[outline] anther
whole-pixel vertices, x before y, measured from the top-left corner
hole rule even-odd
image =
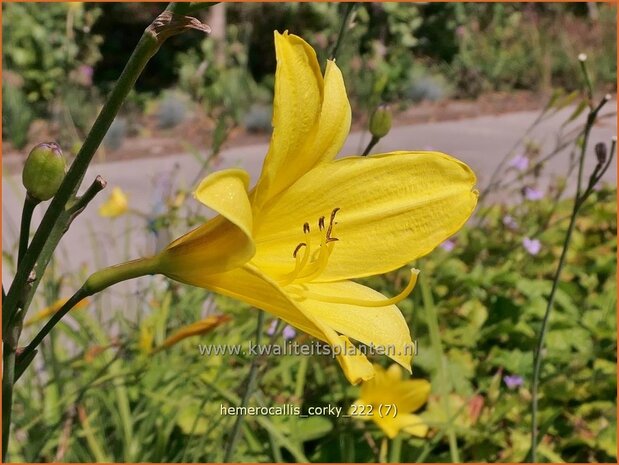
[[[319,228],[321,231],[324,230],[325,226],[325,217],[323,216],[319,218],[318,222]]]
[[[340,207],[336,208],[331,212],[329,228],[328,228],[326,236],[326,242],[334,241],[333,240],[333,239],[337,240],[336,238],[332,238],[331,235],[334,224],[337,224],[334,220],[337,213],[340,209]]]
[[[306,234],[310,232],[310,227],[309,223],[305,222],[307,223],[304,223],[303,228],[303,232]]]

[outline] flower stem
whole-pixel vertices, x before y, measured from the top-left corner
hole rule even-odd
[[[347,28],[350,15],[356,6],[356,2],[349,2],[351,3],[346,3],[344,7],[345,9],[344,15],[341,22],[340,28],[336,42],[331,54],[331,59],[334,60],[337,58],[337,55]]]
[[[30,232],[30,227],[33,213],[35,208],[40,202],[32,197],[28,194],[26,194],[23,207],[21,221],[18,254],[18,267],[28,247],[29,236]]]
[[[591,130],[597,118],[597,114],[608,100],[606,95],[597,107],[591,109],[588,115],[582,142],[578,168],[577,183],[572,212],[564,240],[560,257],[553,279],[552,285],[533,356],[532,401],[531,443],[530,448],[530,457],[532,462],[537,462],[538,428],[538,395],[541,369],[543,357],[542,353],[548,326],[549,319],[553,308],[556,294],[575,225],[576,219],[584,198],[588,197],[592,184],[587,188],[586,192],[582,193],[584,163]],[[585,67],[583,66],[588,91],[590,91],[590,85]]]
[[[401,463],[401,454],[403,438],[401,434],[397,435],[391,442],[391,448],[389,456],[389,463]]]
[[[372,137],[361,156],[367,156],[374,147],[380,140],[380,138],[375,136],[372,136]]]
[[[244,419],[244,415],[238,415],[236,419],[228,440],[223,461],[225,463],[230,462],[234,449],[239,438],[242,424]],[[246,383],[246,388],[241,403],[241,407],[246,407],[252,394],[258,371],[260,356],[256,355],[252,361]],[[256,333],[256,346],[261,345],[263,327],[265,315],[264,311],[258,310],[258,315]],[[243,408],[240,410],[243,411],[247,409]]]
[[[12,402],[14,382],[15,366],[15,357],[16,359],[15,349],[5,342],[3,345],[3,366],[2,389],[2,462],[6,464],[6,459],[8,448],[8,444],[10,432],[12,407]]]
[[[381,444],[379,451],[379,463],[387,463],[388,452],[389,446],[389,441],[388,439],[385,435],[382,439]]]

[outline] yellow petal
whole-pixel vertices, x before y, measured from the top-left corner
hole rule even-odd
[[[201,183],[195,193],[196,198],[220,215],[174,241],[160,255],[161,273],[183,282],[191,282],[189,276],[219,273],[243,265],[254,255],[255,247],[252,237],[252,214],[247,191],[249,176],[245,171],[237,169],[217,171],[205,178]]]
[[[371,405],[390,404],[395,404],[399,413],[404,414],[413,412],[419,409],[427,402],[431,389],[431,385],[427,380],[417,379],[401,380],[401,370],[398,365],[392,365],[387,371],[378,365],[374,365],[375,377],[362,385],[360,399],[364,402]]]
[[[103,217],[110,217],[114,218],[122,215],[128,211],[128,200],[126,194],[118,187],[114,187],[109,197],[99,208],[99,215]]]
[[[289,178],[287,171],[295,164],[307,165],[302,158],[309,141],[313,140],[318,129],[318,124],[323,96],[323,78],[317,61],[316,54],[312,47],[299,37],[287,33],[281,34],[274,32],[277,63],[275,77],[275,91],[272,123],[274,128],[270,146],[256,190],[255,204],[259,206],[275,193],[276,189],[294,180]]]
[[[424,422],[422,418],[418,416],[413,414],[405,415],[400,421],[402,426],[401,427],[405,432],[411,435],[421,437],[425,437],[428,432],[428,425]]]
[[[250,265],[246,265],[223,273],[204,275],[197,270],[185,273],[186,283],[205,288],[217,293],[237,299],[273,314],[305,332],[322,340],[328,339],[324,333],[311,318],[306,316],[282,290],[277,284],[271,281]]]
[[[284,277],[294,268],[295,263],[292,253],[297,245],[306,239],[303,234],[303,224],[308,221],[312,231],[310,239],[316,248],[320,243],[321,234],[317,224],[320,217],[328,217],[334,209],[339,208],[331,236],[338,239],[324,271],[315,281],[335,281],[384,273],[396,269],[429,252],[459,229],[468,219],[476,205],[478,193],[474,188],[476,177],[467,165],[448,155],[436,152],[395,152],[369,157],[350,157],[318,165],[265,207],[253,225],[257,249],[253,262],[271,276]]]
[[[337,355],[337,359],[341,366],[346,377],[351,384],[356,384],[370,379],[374,377],[374,371],[373,366],[368,360],[366,356],[362,353],[344,336],[339,336],[339,340],[343,343],[336,347],[340,351]]]
[[[387,377],[394,381],[398,381],[398,382],[402,380],[402,372],[401,368],[397,365],[396,364],[392,364],[386,371],[386,373]]]
[[[411,361],[413,353],[413,347],[409,328],[400,310],[394,304],[382,307],[367,307],[306,299],[299,302],[299,306],[319,320],[324,322],[336,331],[368,346],[372,344],[375,351],[384,351],[384,355],[388,356],[405,368],[410,372]],[[308,283],[302,285],[308,292],[328,296],[344,296],[365,301],[384,301],[386,297],[373,289],[351,281],[327,283]]]
[[[235,298],[268,312],[282,319],[291,325],[331,345],[336,354],[343,354],[337,358],[346,376],[353,384],[369,378],[372,367],[362,354],[351,355],[348,339],[339,336],[329,325],[310,314],[281,287],[250,264],[222,273],[206,275],[194,269],[184,273],[180,281],[211,290],[220,294]]]
[[[303,156],[306,166],[302,169],[300,164],[294,163],[295,172],[291,174],[295,179],[306,173],[313,166],[319,162],[332,160],[339,153],[350,130],[351,120],[351,108],[347,96],[342,73],[333,60],[329,60],[326,66],[324,78],[324,97],[321,109],[317,134],[314,140],[310,141],[311,145]]]
[[[426,380],[420,379],[414,379],[412,380],[407,380],[398,385],[396,390],[393,392],[393,396],[397,399],[397,406],[404,412],[414,412],[421,408],[427,401],[430,393],[431,387],[430,383]]]
[[[278,170],[276,174],[271,177],[268,196],[271,197],[282,191],[320,162],[333,160],[340,150],[350,130],[351,118],[351,110],[341,72],[334,61],[328,61],[326,68],[324,80],[324,99],[322,103],[315,133],[311,136],[306,137],[304,142]],[[266,166],[273,162],[267,158]],[[303,102],[298,105],[303,107],[307,104]]]
[[[387,416],[381,418],[378,414],[372,417],[376,423],[385,433],[388,437],[392,439],[396,437],[398,433],[402,430],[409,434],[421,437],[426,437],[429,428],[419,416],[411,414],[403,414],[398,412],[395,417]]]

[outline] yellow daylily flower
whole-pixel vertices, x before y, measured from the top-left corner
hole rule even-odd
[[[194,336],[206,334],[216,327],[232,319],[226,315],[212,315],[194,323],[182,327],[165,340],[154,352],[157,352],[166,348],[172,347],[174,345],[187,338]]]
[[[420,417],[413,414],[427,402],[431,387],[428,381],[419,379],[407,380],[402,379],[402,369],[397,365],[393,364],[386,371],[379,365],[374,366],[376,374],[374,378],[361,384],[360,398],[351,407],[350,412],[356,418],[363,420],[373,420],[389,438],[394,439],[401,430],[413,436],[426,437],[429,428]],[[378,412],[382,409],[382,417]]]
[[[41,310],[35,314],[30,318],[24,322],[24,328],[35,324],[48,318],[60,310],[62,307],[68,300],[67,298],[63,298],[57,300],[50,305]],[[86,307],[89,303],[88,299],[83,299],[74,306],[72,310],[74,310]]]
[[[103,217],[110,217],[112,218],[120,216],[124,214],[128,211],[128,199],[126,195],[120,187],[114,187],[109,197],[99,208],[99,215]]]
[[[278,316],[291,325],[331,345],[349,381],[355,383],[372,378],[376,370],[363,354],[353,352],[351,339],[367,345],[391,347],[387,354],[410,372],[412,339],[405,319],[395,304],[407,296],[415,284],[417,271],[413,269],[411,280],[404,292],[392,299],[351,280],[395,270],[428,253],[459,229],[467,221],[477,203],[476,177],[467,165],[448,155],[436,152],[396,152],[365,157],[355,156],[334,160],[350,130],[351,112],[342,75],[334,61],[328,61],[323,77],[314,50],[302,39],[292,34],[275,32],[275,44],[277,60],[272,138],[257,185],[249,192],[249,175],[241,169],[230,169],[212,173],[201,182],[195,193],[197,199],[218,213],[216,217],[173,242],[155,259],[157,271],[173,279],[236,298]]]

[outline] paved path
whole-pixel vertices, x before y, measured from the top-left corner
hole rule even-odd
[[[108,187],[78,219],[63,239],[58,256],[58,270],[71,272],[85,267],[88,272],[119,261],[152,253],[156,246],[153,236],[144,233],[144,220],[136,217],[108,221],[98,217],[97,209],[113,186],[119,186],[128,193],[132,209],[151,213],[156,194],[167,174],[176,170],[176,180],[179,186],[190,187],[199,169],[199,164],[192,155],[178,154],[163,158],[122,161],[91,166],[83,184],[88,185],[98,173],[108,181]],[[434,149],[454,155],[468,163],[478,174],[480,188],[485,186],[491,173],[506,153],[521,136],[536,117],[537,112],[520,112],[494,116],[487,116],[464,120],[396,127],[375,149],[375,153],[401,149]],[[18,224],[24,192],[19,176],[8,176],[3,179],[3,252],[16,250]],[[262,144],[229,149],[223,152],[218,168],[240,166],[248,170],[255,182],[260,170],[266,146]],[[553,149],[562,124],[570,113],[569,109],[559,113],[538,127],[531,135],[542,147],[542,154]],[[546,183],[550,176],[565,173],[569,162],[569,151],[564,150],[548,164],[541,182]],[[610,117],[596,126],[592,134],[592,142],[609,141],[616,133],[616,118]],[[369,137],[359,133],[352,133],[341,154],[359,154]],[[616,185],[616,163],[606,175],[605,181]],[[3,268],[3,280],[5,287],[13,273],[5,262]],[[587,160],[587,173],[596,163],[592,153]],[[562,128],[564,133],[582,122],[582,118]],[[37,224],[42,209],[38,209],[33,224]],[[615,106],[607,111],[616,111]]]

